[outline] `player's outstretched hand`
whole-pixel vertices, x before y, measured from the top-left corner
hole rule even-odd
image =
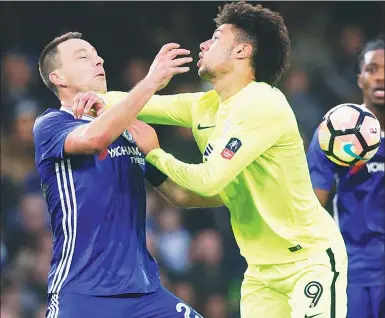
[[[74,119],[80,119],[84,113],[90,113],[91,109],[95,111],[96,116],[99,116],[102,112],[104,108],[104,102],[94,91],[88,91],[90,92],[79,93],[74,97],[72,105],[67,105],[62,103],[63,106],[71,107],[74,115]]]
[[[184,65],[193,61],[192,57],[187,57],[185,56],[190,54],[190,51],[185,49],[180,48],[180,45],[176,43],[168,43],[163,46],[155,58],[152,64],[146,77],[147,80],[150,80],[158,91],[165,87],[169,82],[174,75],[188,72],[190,68]],[[178,57],[183,55],[184,57]]]
[[[159,142],[156,131],[152,127],[145,123],[139,120],[135,120],[129,127],[128,130],[131,134],[141,152],[147,155],[151,151],[157,148],[160,148]]]

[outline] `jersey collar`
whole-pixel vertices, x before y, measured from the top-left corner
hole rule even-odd
[[[82,120],[91,121],[95,119],[94,117],[87,115],[83,115],[81,118]],[[64,111],[72,115],[73,115],[73,112],[67,108],[63,107],[61,107],[60,110],[63,111]]]

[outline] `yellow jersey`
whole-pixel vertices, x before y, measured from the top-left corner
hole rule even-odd
[[[155,149],[146,156],[146,160],[170,177],[174,182],[203,196],[213,196],[218,194],[230,211],[232,228],[242,256],[252,265],[289,263],[303,259],[331,247],[346,253],[344,243],[338,228],[331,216],[320,204],[312,188],[304,147],[292,109],[281,91],[264,83],[253,82],[222,103],[215,91],[164,96],[154,95],[140,113],[137,118],[148,123],[172,125],[192,128],[193,134],[202,155],[202,164],[190,164],[182,162],[161,149]],[[121,100],[127,93],[109,92],[101,96],[108,107]]]

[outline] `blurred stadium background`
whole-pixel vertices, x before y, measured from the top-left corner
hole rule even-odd
[[[48,214],[35,170],[32,128],[35,118],[48,107],[60,107],[55,96],[45,87],[38,74],[37,61],[41,48],[54,37],[68,31],[80,31],[96,48],[105,61],[109,90],[128,90],[144,77],[153,58],[161,46],[167,42],[179,42],[183,47],[191,50],[196,62],[200,42],[210,37],[215,27],[213,19],[221,2],[0,2],[1,60],[1,318],[43,318],[46,307],[46,282],[51,254],[51,237]],[[286,21],[291,37],[293,49],[291,67],[282,79],[279,86],[287,96],[295,112],[306,147],[316,127],[327,110],[341,102],[361,103],[361,95],[356,83],[356,58],[365,41],[378,35],[384,24],[384,6],[379,2],[264,2],[264,5],[280,12]],[[234,241],[226,208],[181,211],[169,205],[149,187],[147,196],[149,249],[160,265],[164,285],[197,309],[207,318],[238,318],[239,290],[245,264]],[[161,146],[185,162],[199,162],[201,157],[189,130],[172,127],[157,127]],[[188,74],[174,78],[162,94],[207,90],[211,87],[200,80],[194,67]]]

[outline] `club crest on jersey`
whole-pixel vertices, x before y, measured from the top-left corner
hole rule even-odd
[[[131,134],[126,130],[125,130],[122,135],[126,140],[132,143],[134,143],[134,140]]]
[[[242,146],[242,142],[237,138],[232,137],[227,144],[221,153],[221,155],[224,159],[231,160],[232,158],[235,154],[241,147]]]

